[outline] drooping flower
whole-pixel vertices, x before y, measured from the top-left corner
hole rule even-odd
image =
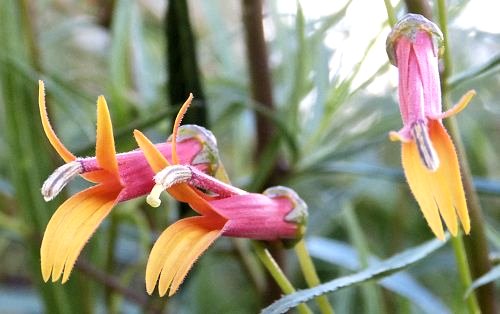
[[[172,138],[172,166],[142,133],[135,131],[134,136],[156,174],[155,179],[156,185],[147,199],[150,204],[155,207],[160,205],[158,195],[166,189],[176,200],[188,203],[200,216],[182,219],[169,226],[159,237],[153,247],[148,260],[146,271],[146,290],[150,295],[158,283],[160,297],[168,293],[169,297],[176,292],[194,263],[213,242],[221,236],[240,237],[264,240],[288,239],[292,241],[302,237],[307,216],[307,206],[293,190],[283,187],[273,187],[261,194],[249,193],[201,172],[190,165],[180,165],[176,157],[176,130],[184,113],[191,100],[191,96],[181,110],[175,123]]]
[[[53,199],[71,179],[79,175],[96,185],[74,195],[67,200],[55,211],[46,228],[41,245],[41,269],[45,282],[52,276],[52,281],[57,281],[63,274],[62,283],[67,281],[78,255],[90,237],[116,204],[148,193],[154,185],[152,178],[154,174],[140,149],[116,155],[111,121],[107,105],[103,95],[98,98],[97,107],[96,157],[77,158],[65,147],[56,135],[50,124],[46,109],[44,90],[44,83],[39,81],[39,107],[43,128],[48,139],[54,148],[66,163],[57,169],[43,184],[42,193],[46,201]],[[194,165],[201,171],[216,172],[218,156],[215,139],[209,130],[196,126],[187,126],[180,131],[182,140],[178,143],[179,157],[183,163]],[[166,159],[171,159],[171,143],[166,142],[155,146]]]
[[[470,233],[470,223],[460,173],[458,160],[453,143],[442,123],[442,119],[454,115],[465,108],[476,92],[471,91],[464,95],[458,104],[446,112],[442,112],[441,93],[438,60],[444,48],[442,33],[436,25],[422,16],[415,14],[407,14],[394,28],[387,38],[387,51],[391,63],[399,69],[399,103],[404,127],[399,131],[389,133],[392,141],[402,141],[402,163],[409,186],[434,234],[440,239],[444,239],[442,219],[452,235],[457,235],[458,230],[457,215],[466,234]]]

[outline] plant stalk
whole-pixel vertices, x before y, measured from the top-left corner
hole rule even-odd
[[[461,290],[466,291],[470,286],[471,282],[471,275],[467,258],[462,234],[461,233],[455,237],[451,237],[452,246],[454,251],[456,262],[461,284]],[[471,293],[466,299],[467,307],[470,313],[476,314],[480,313],[479,306],[475,294]]]
[[[271,255],[269,251],[265,248],[262,242],[256,241],[251,241],[258,257],[269,272],[284,294],[289,294],[294,293],[296,290],[290,282],[279,266]],[[297,306],[299,313],[304,314],[313,313],[310,309],[306,304],[302,303]]]
[[[447,127],[451,137],[455,145],[462,172],[462,179],[466,196],[471,224],[471,234],[465,238],[465,248],[466,254],[470,262],[470,268],[473,278],[477,278],[488,272],[491,268],[491,263],[489,259],[489,250],[483,223],[483,217],[481,205],[472,181],[472,177],[465,152],[464,147],[455,118],[452,117],[447,120]],[[441,83],[444,107],[450,108],[448,80],[452,72],[452,63],[448,32],[447,9],[445,0],[437,1],[439,16],[439,25],[443,33],[445,46],[444,59],[444,70],[441,75]],[[477,289],[476,291],[480,309],[483,314],[497,313],[495,297],[495,287],[493,281]]]
[[[310,288],[320,285],[321,283],[316,271],[315,267],[304,240],[302,239],[295,245],[294,249],[299,261],[300,266],[306,282]],[[334,314],[334,310],[328,299],[326,295],[322,295],[315,298],[317,304],[322,314]]]

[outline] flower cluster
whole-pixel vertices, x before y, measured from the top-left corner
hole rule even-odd
[[[190,95],[177,117],[172,136],[164,143],[154,145],[139,131],[134,131],[134,135],[141,149],[123,153],[116,154],[109,111],[104,97],[100,96],[97,102],[96,157],[77,158],[61,142],[52,128],[47,115],[44,94],[44,83],[39,81],[39,108],[43,127],[48,140],[66,163],[54,171],[42,186],[42,194],[46,201],[53,199],[72,178],[80,176],[96,185],[74,195],[64,202],[53,215],[46,228],[41,245],[41,269],[44,280],[58,281],[62,277],[62,283],[66,282],[84,245],[116,204],[151,193],[146,200],[156,208],[161,204],[157,196],[165,189],[178,201],[188,203],[200,216],[181,219],[170,226],[162,233],[152,248],[146,271],[146,285],[148,293],[152,293],[158,281],[160,295],[173,295],[198,257],[220,236],[239,237],[261,240],[296,240],[302,237],[307,216],[307,206],[293,190],[283,187],[270,188],[261,194],[247,192],[230,185],[218,154],[216,139],[210,131],[195,125],[180,126],[182,116],[192,100]]]
[[[43,127],[48,140],[66,163],[54,171],[42,186],[42,194],[46,201],[53,199],[72,178],[79,176],[96,184],[70,197],[54,213],[47,226],[41,245],[41,267],[44,280],[66,282],[78,257],[86,242],[117,203],[147,195],[147,202],[154,207],[160,206],[159,194],[166,190],[175,200],[188,204],[198,215],[176,221],[161,234],[152,248],[146,268],[146,289],[150,295],[158,284],[159,295],[174,295],[194,263],[213,242],[221,236],[238,237],[268,241],[277,240],[295,241],[303,236],[307,218],[307,206],[293,190],[281,186],[270,188],[262,193],[250,193],[231,185],[219,157],[216,139],[210,131],[195,125],[180,126],[182,118],[192,100],[192,94],[181,108],[174,123],[172,135],[163,143],[153,144],[138,130],[134,130],[134,137],[140,149],[116,154],[110,115],[104,97],[100,96],[97,103],[96,157],[78,158],[65,147],[53,131],[47,115],[44,94],[44,84],[40,80],[39,95],[39,107]],[[402,141],[402,163],[408,183],[431,229],[438,238],[445,239],[442,220],[452,235],[457,235],[459,220],[465,233],[470,233],[470,225],[457,157],[454,146],[441,120],[457,113],[467,106],[475,92],[468,92],[456,106],[446,112],[442,111],[439,71],[439,56],[443,49],[443,37],[438,27],[420,15],[408,14],[394,28],[387,38],[387,51],[391,62],[399,70],[399,99],[403,128],[397,132],[390,132],[390,139]]]

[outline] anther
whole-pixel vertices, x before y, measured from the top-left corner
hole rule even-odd
[[[160,206],[161,202],[159,197],[163,191],[177,184],[188,182],[192,177],[192,172],[190,168],[186,166],[180,165],[173,165],[165,168],[159,172],[155,175],[154,180],[156,184],[150,193],[147,197],[146,201],[150,206],[155,207]]]
[[[161,184],[156,184],[153,188],[148,196],[147,195],[146,201],[149,205],[155,208],[159,207],[161,205],[161,201],[159,197],[161,194],[165,189]]]
[[[83,167],[79,161],[72,161],[61,166],[54,171],[46,180],[43,184],[41,189],[41,193],[43,196],[45,201],[49,201],[59,194],[62,189],[66,186],[69,181],[83,172]]]
[[[433,172],[439,168],[440,162],[439,158],[434,148],[429,136],[428,131],[427,124],[423,121],[418,121],[413,124],[411,130],[412,134],[415,140],[421,160],[425,167],[429,170]]]

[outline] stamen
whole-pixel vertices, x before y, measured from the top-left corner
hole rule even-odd
[[[161,201],[159,197],[161,194],[165,189],[161,184],[156,184],[153,188],[149,195],[147,196],[146,201],[149,205],[155,208],[159,207],[161,205]]]
[[[439,168],[440,163],[439,158],[434,148],[429,136],[428,131],[427,124],[423,121],[418,121],[413,124],[411,130],[412,134],[415,140],[421,160],[425,166],[429,170],[433,172]]]
[[[155,207],[160,206],[161,202],[159,197],[163,191],[177,184],[188,182],[192,177],[192,172],[190,168],[186,166],[180,165],[173,165],[167,167],[155,175],[154,179],[156,183],[149,195],[147,197],[146,201],[150,206]]]
[[[72,161],[61,166],[54,171],[47,179],[43,184],[41,189],[41,193],[43,196],[45,201],[49,201],[59,194],[62,189],[67,185],[67,183],[75,177],[83,172],[83,167],[79,161]]]
[[[188,182],[192,177],[192,173],[191,169],[187,166],[181,165],[172,165],[165,168],[159,172],[155,175],[154,179],[157,184],[161,184],[166,190],[176,184]]]

